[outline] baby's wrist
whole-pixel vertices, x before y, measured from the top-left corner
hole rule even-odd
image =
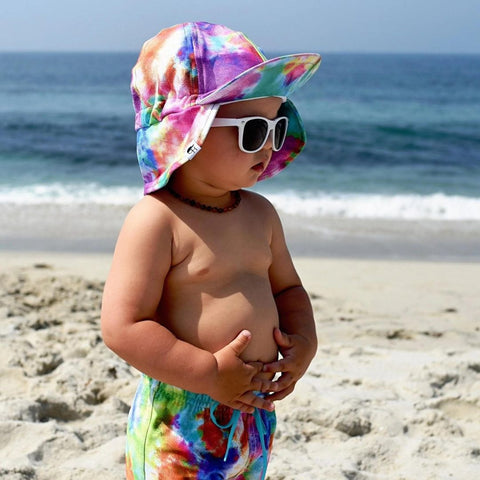
[[[218,384],[218,365],[217,360],[214,354],[207,352],[209,356],[205,358],[202,367],[198,373],[198,377],[199,387],[200,393],[209,395],[213,398],[216,392],[216,388]]]

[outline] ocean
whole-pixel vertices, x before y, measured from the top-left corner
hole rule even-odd
[[[326,53],[317,73],[306,86],[291,96],[306,124],[308,141],[304,151],[286,170],[276,177],[259,183],[255,189],[268,197],[282,214],[318,233],[340,231],[351,220],[350,226],[362,221],[369,225],[376,221],[398,226],[414,224],[442,225],[442,230],[480,223],[480,55],[332,54]],[[142,196],[142,183],[136,159],[133,110],[129,89],[130,71],[137,58],[137,53],[0,53],[0,208],[10,212],[22,207],[65,210],[72,207],[88,209],[131,206]]]

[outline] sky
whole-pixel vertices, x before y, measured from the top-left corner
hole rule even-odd
[[[138,52],[145,40],[153,36],[161,29],[177,23],[200,20],[224,24],[234,29],[242,31],[267,52],[293,53],[302,51],[333,52],[448,53],[480,53],[480,0],[217,0],[3,0],[0,12],[0,51],[117,51]]]

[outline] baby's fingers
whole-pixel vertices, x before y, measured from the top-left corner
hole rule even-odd
[[[264,393],[266,392],[270,392],[277,391],[278,389],[278,383],[274,381],[267,378],[263,378],[259,376],[258,376],[252,379],[252,390],[255,391]]]
[[[288,371],[288,364],[286,360],[282,359],[277,361],[269,363],[264,364],[263,368],[263,372],[283,372]]]
[[[254,408],[250,405],[243,403],[239,401],[235,401],[230,404],[226,404],[229,406],[234,409],[240,410],[241,412],[246,413],[252,414],[254,412]]]
[[[275,392],[280,392],[296,382],[293,376],[289,373],[284,373],[274,382],[275,384]]]
[[[294,391],[295,385],[295,383],[292,383],[286,388],[275,393],[270,396],[269,395],[269,400],[273,402],[274,401],[278,401],[283,399]]]
[[[263,369],[264,364],[261,362],[249,362],[245,365],[248,365],[248,367],[251,367],[251,372],[255,375],[262,371]]]
[[[249,407],[253,407],[270,411],[274,411],[275,408],[273,403],[270,399],[270,396],[264,398],[260,396],[256,395],[252,392],[248,392],[241,396],[239,400]],[[253,409],[248,413],[253,413]]]

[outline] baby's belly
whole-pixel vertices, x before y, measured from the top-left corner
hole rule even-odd
[[[225,289],[213,291],[204,290],[196,295],[187,295],[182,302],[173,305],[169,302],[168,308],[161,308],[159,312],[159,321],[168,328],[180,339],[213,353],[223,348],[229,343],[243,330],[249,330],[252,335],[251,340],[241,356],[244,361],[253,361],[270,362],[277,358],[278,349],[273,336],[273,330],[278,324],[278,315],[275,302],[268,284],[254,282],[248,286],[244,285],[242,289]]]
[[[278,349],[273,337],[274,326],[278,326],[278,316],[275,304],[272,300],[270,305],[251,305],[242,298],[230,298],[230,302],[213,302],[200,320],[198,326],[198,337],[203,348],[213,352],[219,350],[229,343],[244,329],[250,331],[252,335],[250,342],[240,357],[246,361],[256,361],[269,362],[276,359]]]

